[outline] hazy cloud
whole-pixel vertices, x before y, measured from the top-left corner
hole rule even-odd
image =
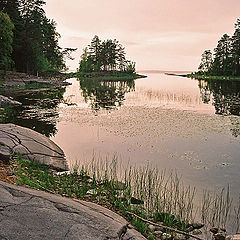
[[[57,28],[63,37],[61,42],[64,46],[77,47],[81,50],[89,43],[95,34],[99,35],[101,39],[112,38],[116,38],[125,46],[128,57],[136,61],[138,69],[148,69],[155,68],[160,69],[195,70],[199,63],[200,56],[203,50],[214,48],[221,35],[225,33],[232,34],[234,29],[234,24],[240,15],[240,0],[203,0],[199,1],[189,0],[120,0],[57,0],[47,0],[46,12],[48,16],[55,19],[58,24]],[[76,67],[79,59],[75,63]]]

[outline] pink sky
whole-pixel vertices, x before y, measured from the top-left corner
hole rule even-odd
[[[240,15],[240,0],[123,0],[119,1],[115,0],[48,0],[45,9],[48,17],[54,19],[57,23],[57,29],[62,37],[60,42],[62,47],[70,47],[79,48],[75,55],[75,60],[67,63],[71,69],[77,68],[82,50],[86,45],[90,43],[94,35],[98,35],[101,39],[114,38],[118,39],[126,48],[127,58],[136,62],[138,70],[186,70],[193,71],[197,70],[202,52],[206,49],[212,49],[216,46],[217,42],[224,33],[232,34],[234,30],[234,24]]]

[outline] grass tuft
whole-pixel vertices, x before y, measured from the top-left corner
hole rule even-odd
[[[134,213],[144,219],[182,231],[185,231],[194,220],[196,213],[195,200],[196,188],[187,187],[183,185],[181,179],[175,171],[168,174],[164,171],[159,171],[150,167],[140,168],[130,167],[121,172],[122,167],[118,164],[117,157],[114,157],[111,162],[107,161],[103,161],[95,158],[89,165],[81,166],[75,166],[71,172],[58,173],[42,163],[26,161],[19,156],[13,160],[13,167],[17,180],[17,184],[24,185],[49,192],[94,202],[106,207],[118,213],[128,219],[134,227],[149,239],[155,239],[154,231],[149,228],[149,224],[127,213],[128,212]],[[217,194],[211,194],[205,190],[202,202],[201,217],[204,224],[221,228],[225,227],[231,213],[232,200],[230,196],[230,190],[229,187]],[[239,223],[240,207],[235,209],[236,217],[235,221]],[[165,233],[173,234],[166,230]]]

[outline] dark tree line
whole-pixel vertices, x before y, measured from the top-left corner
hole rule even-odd
[[[199,73],[203,74],[221,76],[240,76],[240,17],[235,24],[235,30],[233,36],[231,36],[224,34],[219,41],[213,53],[209,50],[205,50],[202,55],[201,62],[199,68]]]
[[[0,69],[4,69],[7,68],[12,65],[11,55],[12,51],[13,33],[14,26],[11,21],[8,15],[3,13],[4,12],[0,12]]]
[[[56,23],[52,20],[48,19],[43,8],[45,1],[43,0],[0,0],[0,65],[0,69],[8,70],[9,69],[14,69],[17,71],[35,74],[49,70],[62,70],[66,68],[65,62],[64,60],[66,55],[74,49],[62,49],[59,45],[59,40],[60,36],[56,30]],[[9,27],[3,32],[1,27],[6,26],[7,17],[11,20],[7,24]],[[8,47],[8,54],[4,54],[6,44]],[[5,41],[5,36],[9,36],[9,40]]]
[[[111,71],[117,71],[133,73],[135,72],[135,63],[130,61],[126,59],[124,47],[115,39],[113,40],[109,39],[104,41],[101,41],[98,36],[94,36],[92,40],[90,45],[83,50],[84,51],[81,57],[79,68],[79,72],[88,72]]]

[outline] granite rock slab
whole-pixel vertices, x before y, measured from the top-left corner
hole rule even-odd
[[[54,239],[55,240],[105,240],[109,239],[114,240],[120,239],[118,232],[128,223],[125,219],[115,213],[96,204],[83,201],[66,198],[44,192],[18,186],[5,183],[0,181],[0,239],[16,240],[14,239],[23,240],[29,239],[34,240]],[[121,239],[124,240],[143,240],[145,239],[140,233],[133,229],[128,229]]]
[[[21,154],[24,159],[40,162],[59,170],[68,170],[68,166],[63,150],[47,137],[37,132],[30,129],[12,124],[0,124],[0,145],[6,149],[6,147],[10,149],[13,153],[17,154]],[[6,158],[6,151],[3,153],[5,154],[4,158]],[[1,156],[1,150],[0,152],[0,158]]]

